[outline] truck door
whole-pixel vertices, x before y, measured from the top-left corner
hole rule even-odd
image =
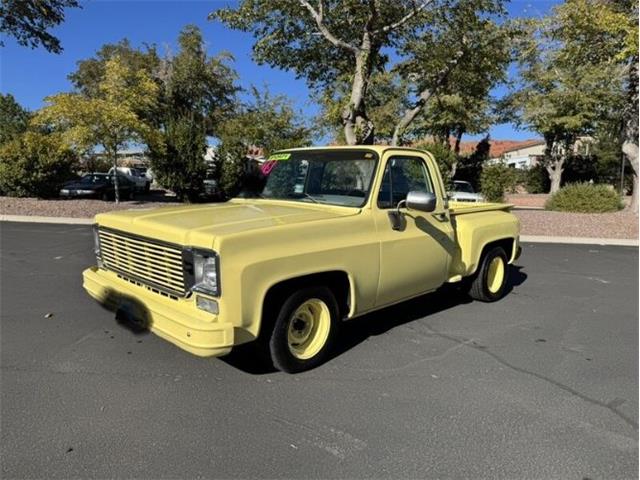
[[[439,182],[439,175],[424,157],[403,152],[402,154],[391,154],[386,158],[383,177],[374,198],[373,208],[376,227],[381,243],[380,275],[376,305],[385,305],[438,288],[448,277],[449,262],[455,251],[455,240]],[[421,191],[435,193],[438,198],[435,212],[427,213],[401,208],[404,219],[401,230],[394,230],[388,214],[404,199],[409,191]]]

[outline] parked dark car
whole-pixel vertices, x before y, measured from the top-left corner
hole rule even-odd
[[[112,175],[104,173],[90,173],[83,176],[79,179],[65,184],[59,193],[62,198],[98,198],[107,201],[115,199],[115,190],[114,179]],[[123,175],[118,175],[118,184],[121,199],[130,199],[134,196],[135,185]]]

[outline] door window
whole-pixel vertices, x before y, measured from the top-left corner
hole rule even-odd
[[[379,208],[385,209],[390,208],[395,208],[400,200],[405,200],[409,191],[418,191],[422,192],[433,193],[432,183],[426,166],[423,160],[417,157],[392,157],[387,163],[378,196],[377,204]]]

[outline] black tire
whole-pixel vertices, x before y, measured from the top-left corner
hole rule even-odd
[[[144,193],[148,194],[150,191],[151,183],[149,182],[148,181],[145,185],[144,189]]]
[[[101,200],[107,202],[105,201],[109,201],[110,197],[108,193],[107,192],[103,192],[101,196]]]
[[[508,259],[504,249],[502,247],[496,246],[487,251],[483,256],[480,266],[475,274],[470,280],[468,293],[473,299],[485,302],[493,302],[498,300],[504,296],[505,290],[507,284],[509,268],[508,267]],[[503,268],[503,274],[501,279],[496,277],[495,272],[492,275],[492,264],[497,265],[497,269]]]
[[[293,293],[288,296],[277,314],[269,340],[269,351],[274,367],[284,372],[295,373],[315,368],[327,360],[338,332],[340,321],[338,304],[331,290],[322,286],[304,288]],[[312,327],[310,335],[318,335],[314,337],[309,337],[311,347],[305,354],[313,353],[307,358],[302,358],[304,355],[294,353],[296,348],[304,349],[305,342],[296,347],[290,344],[290,328],[296,332],[303,332],[303,329],[297,330],[292,322],[301,322],[300,318],[293,316],[300,308],[304,309],[303,305],[308,307],[319,305],[324,319],[328,310],[328,332],[325,339],[323,331],[317,326],[315,333]],[[317,300],[326,306],[327,311],[316,302]],[[318,325],[325,325],[325,320],[317,321]]]

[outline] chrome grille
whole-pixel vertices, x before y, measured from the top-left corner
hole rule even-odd
[[[119,273],[145,284],[175,295],[184,296],[185,292],[182,253],[181,247],[123,233],[112,229],[100,228],[99,232],[101,259],[105,268]]]

